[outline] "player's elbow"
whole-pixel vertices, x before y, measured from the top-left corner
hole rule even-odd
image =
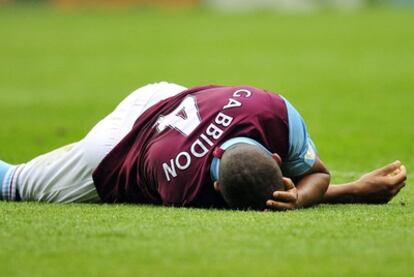
[[[331,175],[329,171],[327,169],[326,172],[321,173],[321,191],[322,189],[324,195],[329,186],[331,179]]]
[[[314,179],[314,183],[316,186],[316,191],[320,192],[319,193],[319,195],[323,196],[326,192],[327,191],[331,180],[331,176],[329,171],[328,170],[324,171],[326,170],[318,172],[313,173],[316,179]]]

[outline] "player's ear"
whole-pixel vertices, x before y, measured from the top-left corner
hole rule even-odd
[[[219,181],[215,181],[213,185],[215,190],[218,192],[220,191],[220,185]]]
[[[272,156],[273,160],[275,160],[279,166],[280,165],[282,164],[282,160],[280,156],[276,153],[273,153]]]

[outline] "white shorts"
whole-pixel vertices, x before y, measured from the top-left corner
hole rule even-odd
[[[18,165],[8,172],[5,179],[10,181],[10,191],[17,191],[21,201],[40,201],[65,203],[78,202],[100,202],[92,178],[92,173],[102,160],[132,128],[135,121],[143,112],[153,105],[162,100],[182,92],[187,88],[174,84],[162,82],[145,86],[136,90],[120,103],[113,112],[100,121],[81,141],[58,149],[38,157],[25,164]]]

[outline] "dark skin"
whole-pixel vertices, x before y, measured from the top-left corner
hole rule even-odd
[[[384,204],[389,202],[392,198],[398,194],[401,189],[405,186],[407,177],[407,171],[405,166],[399,161],[396,161],[364,175],[354,182],[335,186],[329,186],[328,189],[323,198],[323,203],[355,203],[378,204]]]
[[[273,194],[273,199],[269,199],[266,204],[269,209],[278,210],[289,210],[307,207],[314,205],[321,202],[328,188],[330,181],[330,176],[329,172],[321,160],[318,157],[313,167],[308,171],[306,175],[301,176],[293,180],[285,177],[282,180],[285,187],[285,191],[275,191]],[[272,154],[273,160],[280,165],[281,163],[281,157],[277,154]],[[220,191],[220,181],[214,181],[214,188],[218,191]]]
[[[330,185],[330,173],[319,157],[318,157],[313,167],[304,175],[292,179],[284,177],[282,179],[285,189],[284,191],[279,190],[274,192],[272,199],[267,200],[266,205],[269,210],[274,210],[283,211],[309,207],[321,203],[329,203],[333,204],[346,203],[383,204],[388,203],[405,186],[405,182],[407,178],[407,171],[404,165],[403,166],[399,160],[364,175],[355,181],[346,184],[334,185]],[[282,161],[279,155],[275,153],[271,157],[280,165]],[[218,180],[213,185],[218,192],[220,189],[220,184]]]
[[[407,171],[404,165],[400,162],[396,161],[382,168],[373,171],[364,175],[356,181],[350,183],[338,185],[330,185],[330,173],[318,157],[314,166],[304,175],[294,179],[287,178],[283,177],[283,182],[285,186],[285,191],[275,191],[273,194],[273,199],[269,199],[266,203],[269,210],[290,210],[307,207],[320,203],[354,203],[383,204],[388,202],[405,186],[405,182],[407,178]],[[281,160],[277,154],[273,154],[274,160],[280,164]]]
[[[297,177],[293,180],[289,178],[283,177],[283,183],[285,186],[285,191],[275,191],[273,194],[273,199],[268,200],[266,204],[270,209],[279,210],[289,210],[307,207],[320,203],[328,189],[330,181],[330,174],[326,167],[318,157],[314,165],[305,175]],[[273,159],[280,164],[281,160],[277,154],[273,154]]]

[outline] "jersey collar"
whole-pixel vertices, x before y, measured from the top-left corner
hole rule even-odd
[[[213,159],[210,167],[210,171],[211,177],[213,181],[217,181],[219,176],[220,161],[222,156],[226,150],[237,144],[247,144],[257,146],[270,156],[273,154],[261,144],[255,140],[250,138],[244,137],[236,137],[226,141],[222,144],[214,149],[213,154]]]

